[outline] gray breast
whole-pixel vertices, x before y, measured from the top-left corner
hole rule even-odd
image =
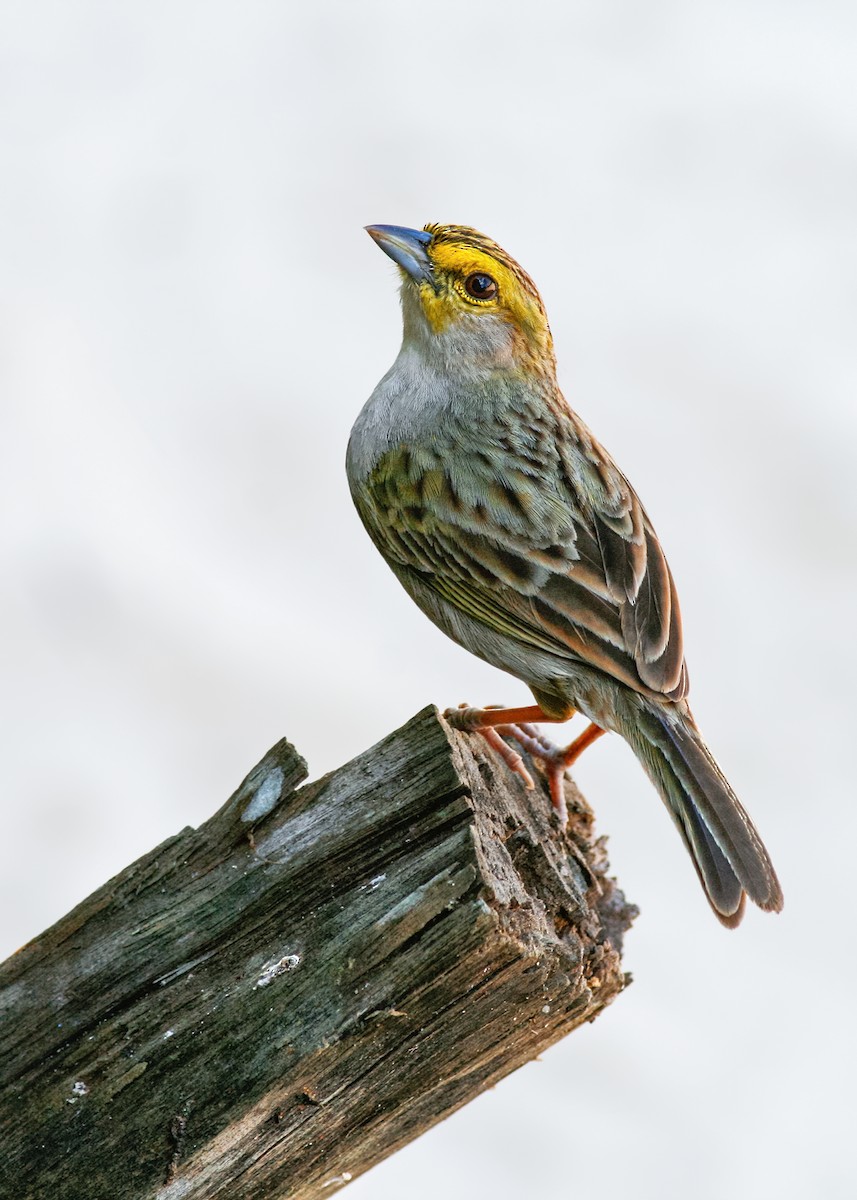
[[[443,422],[470,423],[476,428],[490,415],[489,408],[496,406],[498,391],[502,396],[504,371],[511,348],[510,327],[493,315],[482,315],[457,322],[438,335],[429,328],[412,288],[403,289],[404,338],[398,357],[362,409],[351,432],[346,461],[350,486],[365,479],[388,450],[402,445],[430,446]]]

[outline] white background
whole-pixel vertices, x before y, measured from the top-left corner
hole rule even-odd
[[[769,843],[787,894],[781,917],[751,912],[739,932],[727,933],[711,918],[677,837],[631,753],[613,736],[586,754],[575,773],[610,838],[612,866],[642,914],[626,945],[635,984],[601,1018],[349,1188],[351,1200],[570,1197],[730,1200],[854,1196],[854,936],[855,418],[857,286],[857,10],[849,2],[445,3],[28,3],[0,8],[0,624],[2,635],[0,938],[8,953],[162,838],[206,818],[280,735],[295,741],[316,776],[355,755],[429,702],[527,702],[527,690],[449,644],[411,604],[365,537],[348,497],[342,461],[351,421],[399,346],[395,269],[361,230],[365,223],[469,222],[501,241],[537,280],[550,311],[565,392],[637,486],[665,544],[682,596],[696,717]]]

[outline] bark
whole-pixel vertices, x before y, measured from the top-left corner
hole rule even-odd
[[[457,734],[430,708],[330,776],[305,785],[306,765],[288,741],[278,742],[219,812],[197,830],[185,829],[130,866],[0,968],[0,1196],[85,1200],[310,1197],[330,1194],[603,1009],[622,990],[621,939],[635,913],[609,878],[602,842],[593,838],[591,810],[568,782],[569,829],[559,831],[542,784],[530,793],[478,736]]]

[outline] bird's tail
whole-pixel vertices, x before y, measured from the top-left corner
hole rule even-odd
[[[668,711],[645,701],[621,731],[648,773],[664,801],[690,853],[707,898],[718,919],[728,927],[736,927],[742,918],[746,896],[764,910],[779,911],[784,901],[780,884],[762,840],[706,745],[686,706],[671,706]]]

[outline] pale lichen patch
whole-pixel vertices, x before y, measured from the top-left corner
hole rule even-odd
[[[264,778],[240,816],[241,820],[247,823],[255,822],[268,815],[274,808],[280,799],[284,788],[285,776],[283,769],[278,766],[271,769]]]
[[[292,953],[284,956],[276,961],[267,963],[263,968],[253,990],[266,986],[279,976],[295,969],[300,965],[301,955]]]
[[[339,1175],[335,1176],[321,1184],[322,1189],[332,1186],[340,1186],[351,1181],[353,1175],[349,1172],[345,1171]]]

